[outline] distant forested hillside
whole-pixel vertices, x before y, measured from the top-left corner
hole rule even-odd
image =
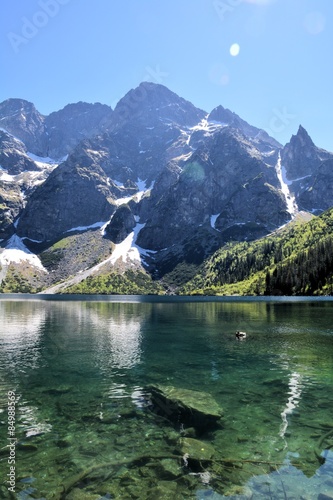
[[[181,287],[180,292],[184,294],[261,295],[331,295],[333,291],[333,208],[307,222],[298,220],[273,234],[251,243],[246,242],[229,244],[216,252],[204,265],[195,277]]]

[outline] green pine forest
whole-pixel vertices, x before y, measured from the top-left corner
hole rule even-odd
[[[313,218],[307,222],[297,219],[283,228],[268,236],[253,242],[230,243],[216,252],[201,268],[199,272],[189,281],[180,287],[179,294],[216,295],[332,295],[333,291],[333,209],[329,209],[321,215]]]

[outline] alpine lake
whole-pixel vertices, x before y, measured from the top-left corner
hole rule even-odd
[[[47,296],[3,295],[0,300],[1,317],[0,334],[0,476],[0,499],[90,500],[121,499],[159,500],[278,499],[333,499],[333,301],[329,298],[241,298],[126,296]],[[236,330],[247,332],[245,340],[234,337]]]

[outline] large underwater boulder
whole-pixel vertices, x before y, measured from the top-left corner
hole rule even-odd
[[[209,393],[170,386],[154,385],[148,388],[151,395],[151,401],[153,405],[153,410],[160,415],[166,418],[175,424],[182,425],[188,427],[193,427],[200,433],[208,431],[219,426],[221,418],[223,414],[223,410]]]

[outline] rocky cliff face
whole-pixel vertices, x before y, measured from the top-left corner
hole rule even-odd
[[[32,240],[45,241],[55,240],[73,228],[90,226],[99,221],[107,221],[116,208],[112,203],[112,193],[104,172],[98,163],[99,157],[89,147],[81,148],[75,151],[70,158],[53,171],[42,185],[33,192],[20,216],[17,228],[18,235]]]
[[[27,150],[39,156],[46,156],[47,142],[46,128],[44,122],[44,117],[38,112],[33,104],[25,100],[12,98],[0,103],[0,127],[19,139],[25,144]]]
[[[91,104],[80,102],[75,104],[70,104],[66,106],[61,110],[52,113],[45,118],[45,125],[48,133],[47,150],[47,156],[54,158],[60,158],[73,150],[79,142],[86,138],[91,138],[103,132],[110,124],[112,117],[112,110],[109,106],[98,103]]]
[[[143,247],[158,250],[172,245],[174,241],[181,241],[200,226],[207,226],[221,233],[224,240],[253,238],[265,234],[290,219],[286,211],[285,202],[278,188],[278,182],[275,169],[265,163],[263,155],[238,131],[226,127],[214,133],[208,148],[199,149],[192,154],[166,190],[162,190],[157,182],[153,192],[158,189],[161,194],[160,200],[156,200],[153,196],[145,227],[139,232],[138,243]],[[154,210],[153,206],[158,206],[160,210]]]
[[[333,154],[320,148],[315,145],[305,129],[301,125],[296,135],[293,135],[290,141],[281,151],[281,159],[289,181],[290,189],[295,195],[296,200],[300,209],[316,213],[322,212],[332,206],[332,189],[333,175],[332,168]]]
[[[326,151],[317,147],[315,145],[305,129],[300,124],[297,134],[292,136],[290,142],[285,145],[281,152],[281,156],[282,162],[287,171],[287,176],[289,180],[293,180],[313,174],[314,170],[324,161],[332,157],[332,153]]]
[[[14,222],[20,211],[23,207],[23,199],[21,195],[20,187],[13,181],[0,181],[0,240],[5,240],[13,235],[15,230]]]
[[[105,231],[94,235],[94,240],[108,239],[117,256],[129,265],[136,259],[156,277],[171,271],[177,263],[185,262],[195,266],[222,245],[231,240],[253,240],[270,232],[289,221],[293,215],[290,209],[290,197],[294,195],[300,209],[319,211],[333,205],[332,188],[333,155],[315,146],[305,130],[301,126],[298,132],[284,148],[265,132],[247,123],[234,113],[220,106],[207,114],[161,85],[145,83],[127,93],[113,111],[107,105],[78,103],[45,117],[39,114],[31,104],[17,99],[6,101],[0,105],[1,124],[8,129],[0,133],[1,199],[0,227],[4,240],[15,233],[26,242],[41,242],[43,249],[70,234],[89,232],[105,223]],[[68,157],[58,165],[47,158],[39,158],[31,153],[58,157],[68,152]],[[115,265],[111,257],[108,266]],[[282,176],[279,168],[281,154]],[[131,243],[127,236],[133,233]]]
[[[15,175],[25,171],[29,171],[38,170],[36,163],[28,156],[26,147],[23,142],[20,141],[10,134],[4,131],[0,130],[0,165],[2,170],[6,170],[7,174],[11,175]]]

